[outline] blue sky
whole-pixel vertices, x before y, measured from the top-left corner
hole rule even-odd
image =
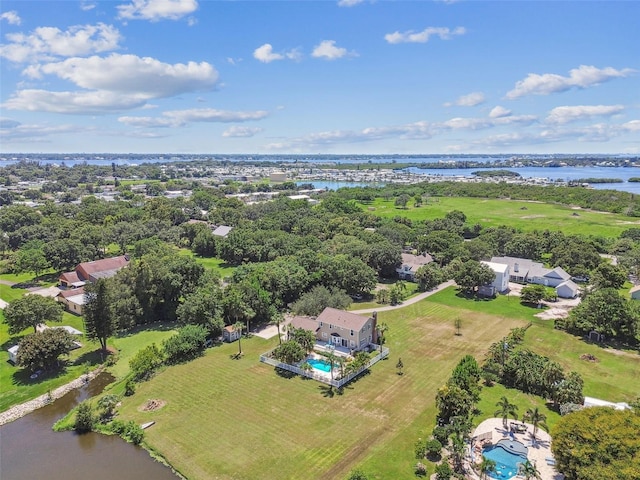
[[[339,154],[432,153],[640,153],[640,2],[540,1],[373,1],[367,0],[305,1],[116,0],[108,1],[3,1],[0,5],[0,148],[1,152],[236,153],[334,153]]]

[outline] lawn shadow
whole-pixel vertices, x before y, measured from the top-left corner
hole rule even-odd
[[[335,394],[334,388],[330,385],[321,384],[318,388],[323,396],[327,398],[332,398],[336,395]]]
[[[460,290],[458,290],[457,294],[456,292],[456,297],[461,298],[467,300],[472,300],[478,302],[488,302],[493,300],[497,297],[491,297],[478,295],[477,293],[471,293]]]
[[[177,326],[177,322],[157,322],[141,325],[136,326],[128,330],[119,331],[115,336],[117,338],[126,338],[134,335],[143,331],[169,331],[174,330]]]
[[[109,352],[105,352],[101,349],[97,349],[92,351],[84,353],[77,358],[73,363],[73,365],[80,365],[87,364],[90,366],[94,366],[99,364],[104,363],[111,353]]]
[[[282,378],[286,379],[290,379],[295,377],[299,375],[295,373],[279,367],[274,367],[274,369],[277,375]],[[304,377],[302,378],[308,378],[306,377],[302,376]]]
[[[55,369],[47,371],[41,371],[41,373],[32,373],[27,369],[25,368],[15,367],[20,369],[12,374],[12,384],[19,386],[32,386],[57,377],[66,373],[66,362],[60,361],[61,365]],[[34,375],[38,375],[34,378],[30,378]]]

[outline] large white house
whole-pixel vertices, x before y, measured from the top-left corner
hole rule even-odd
[[[509,266],[509,281],[523,284],[530,283],[554,287],[559,298],[573,298],[577,296],[578,292],[578,285],[573,282],[570,275],[561,267],[547,268],[541,263],[526,259],[506,256],[504,257],[493,257],[489,263],[502,264]]]

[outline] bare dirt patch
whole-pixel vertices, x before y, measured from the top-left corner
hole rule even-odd
[[[534,316],[544,320],[549,320],[566,318],[570,312],[568,310],[560,308],[550,308]]]
[[[167,404],[164,400],[156,399],[149,399],[146,403],[139,408],[140,411],[145,411],[147,412],[152,411],[156,411],[162,408]]]
[[[522,219],[528,219],[543,218],[547,216],[545,215],[540,214],[537,214],[533,215],[529,215],[519,217]]]
[[[580,359],[585,361],[592,362],[599,362],[599,360],[596,356],[586,353],[588,354],[584,354],[580,355]]]

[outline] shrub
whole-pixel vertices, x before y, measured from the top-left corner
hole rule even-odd
[[[79,404],[77,408],[74,427],[75,431],[79,433],[84,433],[89,432],[92,430],[95,420],[93,413],[91,404],[85,401]]]
[[[448,441],[449,433],[447,428],[442,426],[436,426],[433,430],[432,434],[435,440],[439,441],[442,445],[444,445],[448,443]]]
[[[163,358],[162,354],[158,347],[154,344],[153,344],[141,350],[130,360],[129,364],[134,380],[145,380],[151,377],[157,368],[162,364]]]
[[[453,472],[447,460],[442,463],[435,466],[436,480],[449,480],[453,474]]]
[[[133,421],[127,422],[124,434],[124,439],[138,446],[142,441],[144,437],[144,432],[142,428]]]
[[[368,480],[368,476],[365,473],[360,470],[355,470],[350,473],[348,480]]]
[[[427,451],[426,445],[427,441],[420,438],[416,442],[414,448],[415,453],[415,457],[416,459],[420,459],[425,458]]]
[[[128,378],[125,384],[125,388],[124,395],[127,396],[132,396],[135,392],[136,388],[134,379],[130,377],[131,378]]]
[[[179,329],[178,333],[167,339],[163,343],[163,350],[168,363],[176,363],[189,360],[201,355],[205,348],[205,344],[208,333],[206,328],[200,325],[187,325]]]
[[[415,471],[415,476],[424,476],[427,474],[427,470],[426,465],[421,462],[418,462],[415,466],[414,472]]]
[[[436,457],[440,455],[443,446],[441,442],[435,439],[434,439],[427,441],[425,444],[426,453],[428,457]]]

